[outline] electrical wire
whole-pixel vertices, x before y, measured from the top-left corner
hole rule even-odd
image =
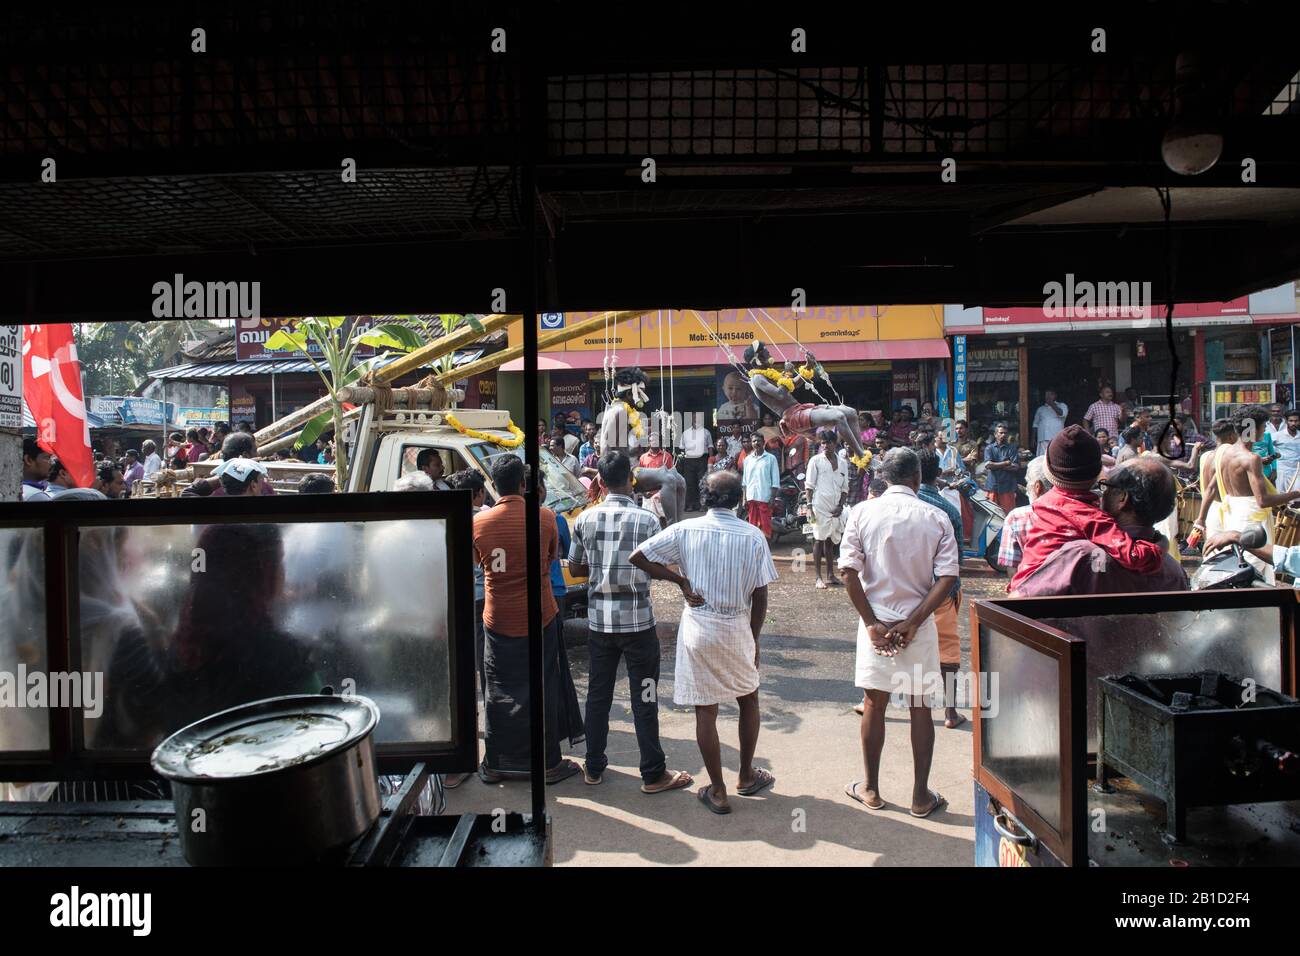
[[[1171,359],[1169,394],[1169,417],[1156,439],[1156,450],[1161,456],[1173,459],[1172,455],[1166,453],[1163,446],[1171,427],[1178,439],[1180,455],[1185,453],[1183,432],[1176,419],[1178,401],[1177,384],[1181,365],[1175,342],[1173,319],[1175,297],[1174,286],[1176,272],[1173,247],[1171,214],[1172,206],[1171,191],[1169,187],[1156,187],[1162,205],[1164,225],[1165,253],[1165,324],[1166,340]]]

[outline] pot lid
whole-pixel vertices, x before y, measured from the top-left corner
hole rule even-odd
[[[156,748],[150,761],[155,771],[168,779],[183,782],[213,782],[224,779],[243,779],[315,763],[348,748],[371,733],[381,717],[378,706],[368,698],[358,696],[294,695],[261,700],[218,712],[176,731]]]

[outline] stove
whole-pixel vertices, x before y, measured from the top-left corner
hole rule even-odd
[[[1300,799],[1300,700],[1214,670],[1179,674],[1110,676],[1099,679],[1099,742],[1096,789],[1112,793],[1106,778],[1108,770],[1117,770],[1166,804],[1166,840],[1176,843],[1186,842],[1186,810],[1193,806],[1218,806]]]

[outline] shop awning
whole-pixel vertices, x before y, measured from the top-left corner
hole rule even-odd
[[[813,350],[818,360],[824,362],[875,360],[911,360],[931,358],[950,358],[950,352],[946,340],[938,338],[844,343],[819,343]],[[619,367],[641,366],[650,368],[667,367],[670,361],[677,367],[720,365],[728,364],[728,359],[721,347],[682,347],[673,350],[643,349],[618,350],[617,354]],[[603,350],[586,351],[545,352],[539,358],[539,369],[600,369],[606,356]],[[800,347],[792,343],[778,343],[771,347],[773,358],[779,362],[783,356],[795,362],[803,361]],[[524,362],[522,357],[501,365],[502,372],[523,372]],[[738,360],[745,348],[743,343],[732,347]]]
[[[297,360],[246,361],[238,362],[208,363],[195,362],[149,371],[149,377],[155,379],[185,381],[223,380],[233,377],[240,377],[310,373],[316,371],[309,360]],[[482,356],[486,350],[481,347],[455,351],[455,365],[460,366],[476,360]],[[390,355],[376,364],[381,368],[397,360],[401,355]]]
[[[984,371],[971,371],[967,373],[967,383],[985,383],[1018,382],[1018,372],[1013,370],[986,370]]]

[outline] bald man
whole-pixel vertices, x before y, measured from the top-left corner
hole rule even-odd
[[[1188,581],[1180,562],[1168,553],[1166,541],[1153,527],[1175,507],[1176,487],[1172,472],[1155,456],[1143,456],[1129,461],[1112,470],[1103,481],[1102,509],[1113,517],[1121,529],[1135,539],[1159,542],[1167,548],[1160,570],[1148,575],[1129,571],[1119,566],[1104,550],[1087,540],[1069,542],[1056,551],[1017,588],[1017,596],[1126,593],[1188,590]]]

